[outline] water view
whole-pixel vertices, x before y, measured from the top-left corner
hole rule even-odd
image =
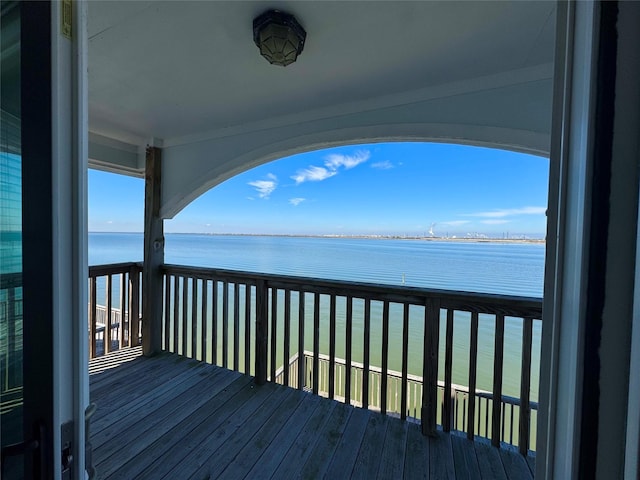
[[[173,264],[350,281],[389,285],[420,287],[469,292],[490,293],[540,298],[542,294],[545,249],[542,243],[501,243],[458,241],[408,240],[300,237],[167,234],[166,238],[165,263]],[[89,238],[89,265],[142,260],[142,234],[92,233]],[[519,398],[522,345],[522,319],[505,319],[505,349],[504,394]],[[478,389],[492,390],[495,316],[481,314],[479,320]],[[456,311],[453,350],[453,383],[468,385],[470,314]],[[410,313],[409,374],[421,375],[423,317],[415,311]],[[402,309],[391,306],[390,317],[389,369],[401,370]],[[533,323],[531,400],[537,402],[541,322]],[[362,315],[363,303],[356,300],[353,307],[354,327],[353,355],[356,362],[362,358]],[[373,303],[372,308],[372,345],[378,344],[381,333],[381,305]],[[443,311],[441,317],[439,379],[444,377],[444,337],[446,316]],[[329,351],[328,321],[325,317],[321,326],[320,345],[322,354]],[[337,332],[344,331],[345,307],[338,302],[337,315]],[[344,358],[344,338],[337,338],[336,356]],[[311,327],[305,331],[305,348],[312,346]],[[380,352],[372,350],[371,363],[380,366]],[[307,324],[313,323],[312,310],[305,314]],[[294,321],[292,338],[296,339],[297,331]],[[283,360],[281,345],[277,357]]]

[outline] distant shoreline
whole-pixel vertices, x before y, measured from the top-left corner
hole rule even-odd
[[[546,239],[522,238],[461,237],[438,237],[387,235],[336,235],[338,234],[326,235],[296,234],[277,234],[255,233],[248,234],[240,233],[204,233],[182,232],[172,232],[165,235],[223,236],[252,237],[270,237],[293,238],[346,239],[387,240],[435,241],[436,242],[456,242],[479,243],[520,244],[546,244]],[[129,234],[140,235],[144,232],[88,232],[92,234]]]

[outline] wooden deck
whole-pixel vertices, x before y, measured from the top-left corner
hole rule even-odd
[[[459,435],[439,433],[434,439],[421,435],[419,425],[349,406],[304,392],[270,383],[256,387],[251,377],[190,359],[168,354],[149,359],[140,356],[140,348],[131,348],[90,361],[91,399],[99,406],[90,426],[94,464],[101,479],[122,479],[145,478],[153,479],[274,478],[410,478],[533,479],[534,459],[521,457],[517,452],[495,448],[484,442],[471,442]]]

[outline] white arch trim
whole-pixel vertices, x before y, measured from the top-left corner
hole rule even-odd
[[[296,154],[333,147],[369,143],[394,142],[430,142],[459,144],[502,149],[541,156],[548,157],[550,137],[548,133],[499,127],[485,126],[423,123],[375,125],[326,130],[287,138],[273,142],[263,143],[252,148],[252,143],[261,143],[255,134],[245,142],[235,138],[228,142],[223,138],[186,145],[165,148],[163,156],[163,199],[160,211],[161,219],[171,219],[191,202],[207,191],[232,177],[257,166]],[[267,137],[274,138],[273,132],[267,132]],[[212,166],[211,157],[217,159]]]

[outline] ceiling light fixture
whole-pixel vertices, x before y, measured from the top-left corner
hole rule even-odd
[[[277,10],[270,10],[255,18],[253,22],[253,31],[254,41],[260,50],[261,55],[270,63],[275,65],[286,66],[296,61],[297,57],[302,53],[306,37],[306,32],[298,22],[294,16]]]

